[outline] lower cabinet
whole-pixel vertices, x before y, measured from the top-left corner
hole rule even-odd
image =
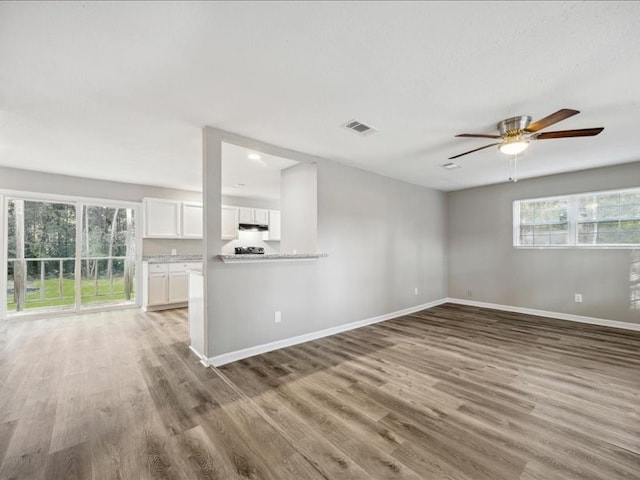
[[[153,263],[143,262],[143,284],[142,307],[146,310],[153,310],[165,308],[173,308],[186,306],[189,299],[189,270],[202,266],[198,263]]]
[[[189,273],[188,268],[184,269],[182,264],[169,264],[168,293],[168,299],[169,303],[173,303],[188,302],[189,296]]]

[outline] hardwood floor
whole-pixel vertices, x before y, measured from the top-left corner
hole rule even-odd
[[[448,304],[415,314],[237,362],[217,369],[202,367],[188,349],[186,309],[152,313],[125,311],[0,325],[0,479],[275,479],[427,479],[472,480],[640,479],[640,333]]]

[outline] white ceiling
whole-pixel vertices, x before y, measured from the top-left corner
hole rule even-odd
[[[298,162],[267,154],[224,142],[222,146],[222,170],[221,175],[222,195],[257,199],[280,200],[281,171],[291,166],[298,164]],[[254,159],[248,158],[251,154],[260,156]]]
[[[519,166],[521,178],[640,160],[640,49],[640,2],[542,2],[0,2],[0,165],[75,175],[196,190],[201,189],[201,127],[209,125],[290,149],[330,159],[422,185],[448,190],[506,181],[509,175],[507,160],[493,148],[457,159],[462,168],[448,172],[440,167],[451,156],[486,144],[483,139],[455,139],[455,133],[493,133],[498,120],[524,113],[538,119],[564,107],[583,111],[550,129],[606,127],[598,137],[539,141],[530,146]],[[363,138],[339,126],[355,117],[381,131]]]

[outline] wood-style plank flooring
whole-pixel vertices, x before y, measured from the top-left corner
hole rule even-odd
[[[125,479],[249,479],[300,480],[307,479],[592,480],[640,479],[640,333],[449,304],[386,322],[244,360],[216,369],[202,367],[188,349],[187,310],[147,313],[134,310],[0,324],[0,479]]]

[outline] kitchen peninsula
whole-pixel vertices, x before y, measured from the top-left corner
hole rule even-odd
[[[329,256],[325,253],[319,253],[315,254],[309,253],[280,253],[276,254],[231,254],[227,255],[221,254],[216,257],[226,263],[239,263],[262,262],[289,261],[314,260],[320,258]]]

